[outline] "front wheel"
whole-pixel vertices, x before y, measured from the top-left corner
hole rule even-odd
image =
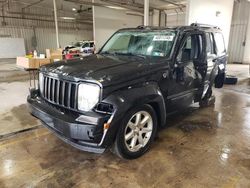
[[[143,155],[149,148],[156,134],[157,128],[157,120],[155,112],[151,106],[147,105],[143,105],[143,106],[130,110],[127,114],[117,134],[113,150],[115,154],[122,158],[129,159],[134,159],[139,157]]]

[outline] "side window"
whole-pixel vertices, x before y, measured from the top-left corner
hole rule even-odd
[[[83,44],[82,48],[84,48],[89,47],[89,43],[84,43],[86,44]]]
[[[198,59],[202,55],[203,47],[203,40],[202,35],[196,34],[189,36],[186,39],[186,40],[181,48],[177,57],[177,60],[180,61],[185,62],[192,61]]]
[[[198,51],[197,58],[200,58],[202,54],[203,50],[203,39],[202,35],[197,35],[198,43]]]
[[[206,51],[207,55],[213,54],[212,46],[211,42],[210,33],[206,33]]]
[[[91,49],[94,45],[94,43],[92,41],[90,44]]]
[[[213,37],[211,33],[206,33],[206,52],[208,56],[212,54],[215,54],[215,49]]]
[[[219,53],[219,55],[224,53],[226,52],[224,40],[222,33],[216,33],[215,32],[214,37],[216,44],[216,51],[218,55]]]

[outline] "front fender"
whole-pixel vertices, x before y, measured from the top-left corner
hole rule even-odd
[[[127,112],[133,108],[133,107],[138,106],[145,104],[147,104],[151,105],[154,109],[157,115],[158,121],[159,126],[165,126],[166,120],[166,113],[165,102],[161,92],[157,84],[155,83],[146,83],[141,86],[131,87],[121,90],[118,91],[113,93],[102,101],[103,102],[105,103],[112,104],[114,108],[114,112],[111,118],[112,118],[110,126],[107,137],[109,137],[108,141],[106,142],[114,141],[117,131]],[[110,143],[106,144],[110,146]]]

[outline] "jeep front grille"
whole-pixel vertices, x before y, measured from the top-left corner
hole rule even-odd
[[[43,82],[41,82],[39,83],[43,83],[42,91],[40,91],[42,97],[49,102],[65,108],[76,110],[77,108],[77,84],[72,82],[57,79],[43,75]]]

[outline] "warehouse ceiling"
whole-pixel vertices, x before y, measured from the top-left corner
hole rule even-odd
[[[42,7],[47,9],[53,9],[53,0],[8,0],[12,3],[14,3],[23,4],[25,8],[25,5],[32,7]],[[70,11],[71,11],[74,6],[75,8],[75,3],[69,2],[62,0],[56,0],[57,6],[59,10]],[[83,7],[89,8],[92,7],[87,5]]]
[[[11,18],[20,19],[20,18],[29,20],[44,21],[53,21],[54,17],[53,1],[51,0],[0,0],[0,10],[1,8],[0,14],[2,18]],[[58,15],[59,21],[70,22],[75,22],[88,24],[92,24],[92,6],[86,5],[81,5],[70,2],[67,2],[63,0],[56,0],[57,4]]]
[[[111,7],[115,8],[114,6],[123,8],[131,10],[142,11],[143,11],[144,1],[145,0],[95,0],[93,4],[92,0],[65,0],[63,1],[69,2],[73,2],[77,4],[86,5],[94,5],[98,6]],[[182,8],[186,6],[186,0],[156,0],[152,1],[152,0],[150,2],[150,8],[153,9],[165,10],[168,9],[177,9]]]
[[[104,7],[121,10],[121,9],[138,13],[143,16],[144,0],[88,0],[56,0],[59,20],[66,22],[75,22],[79,23],[92,24],[92,6],[99,6]],[[0,0],[0,9],[3,11],[0,11],[1,17],[14,18],[32,19],[35,20],[43,19],[43,21],[53,21],[53,0]],[[183,10],[186,6],[186,0],[150,0],[150,10],[156,9],[161,10],[170,10],[178,12],[178,11],[183,12]]]
[[[133,10],[140,9],[138,10],[143,10],[143,8],[144,0],[95,0],[94,3],[90,0],[56,0],[57,6],[60,11],[72,11],[72,8],[75,12],[79,11],[83,12],[85,11],[89,11],[93,5],[115,8],[114,6],[120,7]],[[51,0],[0,0],[1,5],[2,4],[8,4],[8,3],[12,4],[16,3],[17,4],[21,4],[23,8],[28,7],[26,8],[35,7],[39,7],[47,9],[53,9],[53,1]],[[151,0],[150,3],[150,8],[153,9],[158,9],[162,10],[169,9],[176,9],[185,7],[186,3],[186,0]]]

